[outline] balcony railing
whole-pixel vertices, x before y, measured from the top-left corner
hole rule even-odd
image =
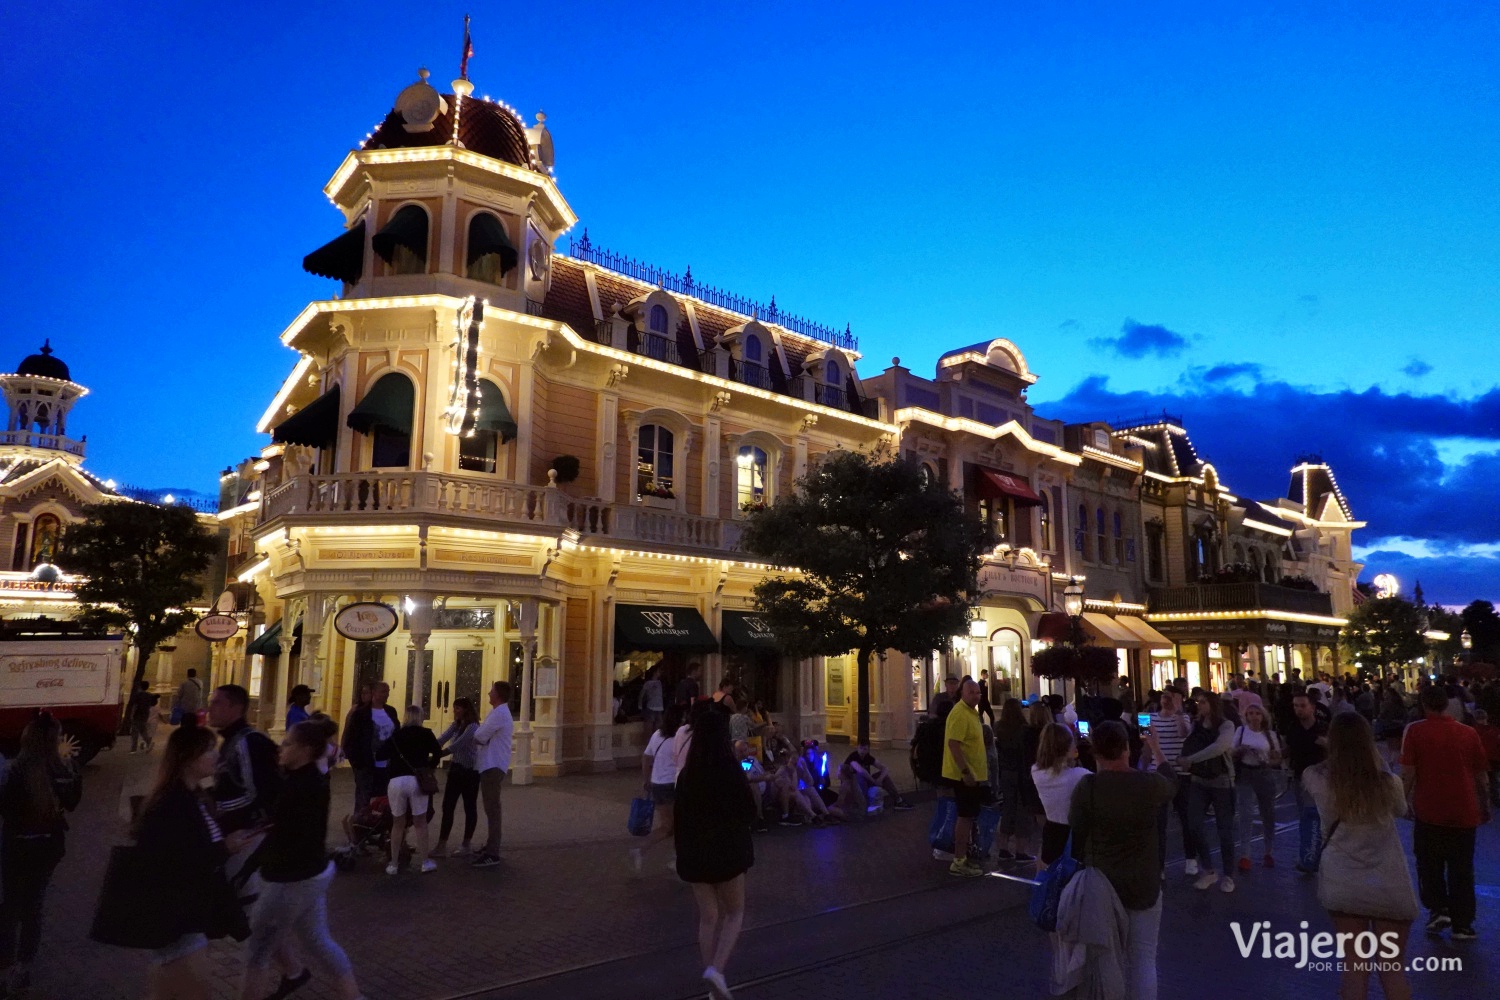
[[[1164,588],[1154,588],[1150,591],[1149,608],[1150,613],[1180,613],[1234,611],[1278,611],[1327,616],[1332,616],[1332,603],[1329,594],[1262,583],[1226,583]]]
[[[767,390],[772,390],[772,384],[770,370],[767,366],[749,362],[735,361],[734,380],[743,384]]]
[[[491,525],[500,524],[541,534],[554,534],[569,528],[597,543],[634,547],[641,543],[665,547],[730,552],[738,545],[739,525],[732,520],[682,514],[629,504],[572,498],[558,489],[495,483],[490,477],[402,471],[299,476],[267,492],[262,502],[261,523],[306,518],[325,524],[346,520],[357,523],[379,522],[395,516],[433,516],[460,517]]]
[[[0,431],[0,445],[14,446],[61,451],[82,458],[85,452],[85,444],[81,441],[76,441],[61,435],[39,433],[27,430]]]
[[[640,333],[636,353],[660,361],[676,365],[684,365],[691,368],[696,366],[684,362],[677,342],[673,338],[651,333]]]
[[[836,409],[845,410],[849,409],[847,394],[844,388],[820,383],[814,383],[814,401],[821,405]]]

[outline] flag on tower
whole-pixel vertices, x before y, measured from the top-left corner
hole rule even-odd
[[[468,62],[474,53],[472,43],[470,32],[470,16],[465,14],[465,27],[463,47],[463,52],[460,65],[460,78],[467,80],[467,68]]]

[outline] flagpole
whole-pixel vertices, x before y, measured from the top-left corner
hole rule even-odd
[[[470,15],[465,14],[465,23],[463,45],[460,67],[460,78],[467,81],[467,67],[468,61],[472,53],[472,46],[470,30]]]

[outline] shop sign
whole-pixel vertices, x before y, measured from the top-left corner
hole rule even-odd
[[[343,607],[334,618],[334,628],[337,633],[349,639],[359,641],[375,641],[387,637],[397,628],[399,617],[395,609],[386,604],[378,602],[357,602]]]
[[[1017,594],[1033,597],[1046,604],[1047,577],[1043,572],[1027,569],[1014,569],[1000,564],[986,563],[980,567],[978,575],[978,588],[981,594]]]
[[[229,615],[216,613],[204,616],[195,624],[195,631],[203,638],[211,642],[222,642],[234,636],[239,632],[240,624],[235,618]]]

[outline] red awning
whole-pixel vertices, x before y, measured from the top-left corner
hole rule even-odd
[[[986,499],[1010,498],[1019,506],[1041,506],[1043,501],[1025,481],[1009,474],[982,466],[977,468],[977,490],[980,497]]]
[[[1036,636],[1040,641],[1055,642],[1066,642],[1071,636],[1071,621],[1068,615],[1062,612],[1048,612],[1041,616],[1038,624]]]

